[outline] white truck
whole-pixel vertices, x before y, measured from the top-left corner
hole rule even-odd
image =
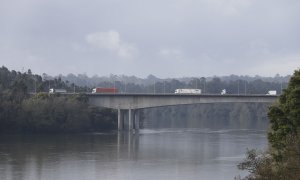
[[[267,94],[265,95],[276,95],[277,93],[277,91],[275,90],[269,90]]]
[[[176,89],[175,92],[177,94],[201,94],[201,89]]]
[[[68,92],[64,89],[56,89],[52,88],[50,89],[49,90],[50,95],[51,94],[58,93],[66,93]]]

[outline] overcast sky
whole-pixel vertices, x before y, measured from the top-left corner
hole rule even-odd
[[[152,74],[162,78],[169,77],[227,75],[231,74],[273,76],[278,73],[282,75],[292,74],[295,69],[300,67],[300,0],[295,0],[0,0],[0,64],[19,71],[29,69],[38,74],[46,73],[52,75],[75,73],[85,73],[90,76],[115,74],[134,75],[142,78]]]

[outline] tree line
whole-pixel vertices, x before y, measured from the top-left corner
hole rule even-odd
[[[116,129],[117,116],[115,110],[87,106],[88,98],[83,94],[68,96],[63,96],[59,94],[48,94],[49,84],[55,84],[57,87],[64,88],[70,91],[75,87],[79,90],[82,90],[86,87],[81,87],[65,82],[60,79],[43,80],[41,76],[32,74],[30,70],[24,73],[13,71],[15,70],[10,71],[5,67],[0,67],[0,133],[64,133],[87,132]]]

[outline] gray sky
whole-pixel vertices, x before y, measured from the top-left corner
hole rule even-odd
[[[19,70],[30,68],[34,73],[46,73],[52,75],[75,73],[85,73],[90,76],[95,75],[123,74],[144,77],[151,74],[164,78],[169,77],[196,76],[228,75],[232,74],[274,76],[277,72],[281,75],[291,74],[295,69],[300,67],[300,0],[294,0],[146,0],[0,0],[0,64],[12,69]]]

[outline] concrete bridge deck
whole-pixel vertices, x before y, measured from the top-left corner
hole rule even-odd
[[[119,94],[87,94],[89,98],[89,103],[92,105],[110,108],[119,109],[137,109],[153,107],[167,106],[187,104],[217,103],[247,102],[274,102],[278,96],[274,95],[239,95],[229,94],[225,95],[201,94]]]

